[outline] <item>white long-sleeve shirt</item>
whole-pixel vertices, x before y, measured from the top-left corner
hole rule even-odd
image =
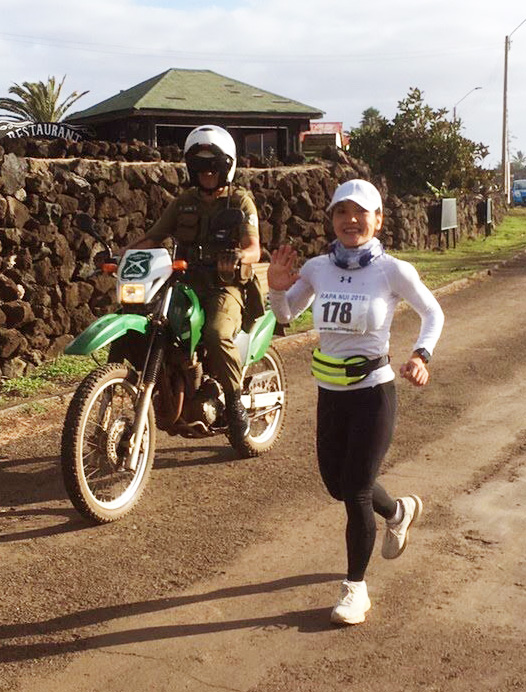
[[[314,327],[319,331],[320,349],[324,354],[338,358],[362,355],[372,359],[388,353],[391,325],[396,305],[404,299],[421,317],[421,329],[413,348],[424,348],[432,354],[440,335],[444,320],[442,309],[430,290],[422,283],[415,268],[409,263],[395,258],[387,254],[383,254],[366,267],[355,269],[342,269],[336,266],[326,254],[307,261],[300,271],[300,279],[287,291],[269,290],[271,306],[279,322],[289,323],[312,304]],[[389,364],[372,372],[362,381],[353,385],[344,386],[318,381],[320,387],[337,390],[371,387],[394,379],[394,372]]]

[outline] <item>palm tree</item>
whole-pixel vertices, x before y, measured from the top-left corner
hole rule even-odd
[[[0,108],[12,114],[4,116],[7,120],[17,122],[21,121],[40,122],[59,122],[70,107],[89,91],[71,93],[61,104],[58,103],[66,75],[64,75],[60,84],[56,85],[55,77],[48,77],[47,83],[39,82],[23,82],[22,85],[15,84],[9,88],[9,93],[16,95],[20,99],[0,98]]]
[[[379,110],[373,107],[370,107],[362,112],[362,117],[360,123],[360,128],[376,131],[378,130],[383,120]]]
[[[518,150],[515,154],[512,160],[512,163],[517,165],[518,167],[522,168],[526,166],[526,155],[520,150]]]

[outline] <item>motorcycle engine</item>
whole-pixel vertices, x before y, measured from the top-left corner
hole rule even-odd
[[[185,401],[183,415],[187,423],[191,423],[202,422],[207,428],[215,423],[223,414],[225,407],[221,399],[222,389],[217,381],[205,375],[200,387],[191,399]]]

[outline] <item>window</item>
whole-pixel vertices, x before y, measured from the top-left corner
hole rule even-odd
[[[277,151],[277,133],[274,129],[267,132],[255,134],[247,134],[245,137],[245,149],[247,155],[255,155],[263,159],[269,156],[273,152],[275,155]]]

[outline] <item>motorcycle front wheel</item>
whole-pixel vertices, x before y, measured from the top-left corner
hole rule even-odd
[[[273,347],[269,347],[262,359],[247,366],[243,374],[242,395],[251,395],[256,401],[258,395],[275,395],[276,402],[260,408],[249,408],[250,428],[248,435],[240,442],[233,445],[242,458],[255,457],[270,450],[280,437],[283,428],[288,400],[285,371],[281,356]]]
[[[110,523],[125,516],[138,502],[148,481],[154,459],[156,428],[153,407],[150,403],[136,469],[132,470],[125,466],[131,447],[133,425],[137,414],[135,406],[137,398],[137,374],[132,368],[116,363],[110,363],[96,369],[81,382],[69,405],[63,429],[61,451],[61,465],[65,487],[72,503],[82,516],[96,524]]]

